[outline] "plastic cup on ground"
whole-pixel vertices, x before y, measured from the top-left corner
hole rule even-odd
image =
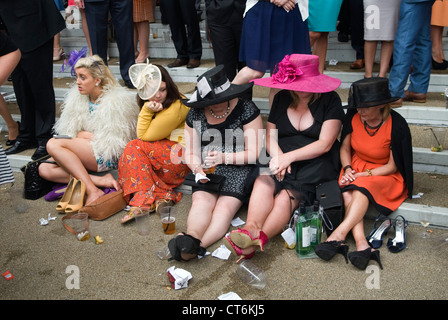
[[[88,219],[88,214],[83,212],[79,212],[75,214],[70,218],[70,219],[72,223],[72,227],[75,232],[75,234],[76,238],[80,241],[84,241],[89,239],[90,237]]]
[[[174,234],[175,230],[176,211],[174,207],[172,206],[166,206],[160,209],[160,216],[162,223],[162,227],[165,234],[169,235]]]
[[[149,235],[150,229],[150,221],[149,212],[141,210],[138,214],[136,213],[135,217],[137,228],[138,233],[143,236]]]
[[[238,265],[237,274],[242,281],[251,286],[258,289],[263,289],[266,285],[267,281],[266,276],[263,270],[253,263],[248,260],[244,260]]]

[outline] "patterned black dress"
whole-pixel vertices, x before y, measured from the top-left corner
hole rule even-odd
[[[197,131],[201,139],[201,153],[210,150],[217,150],[226,153],[245,151],[243,126],[254,120],[261,112],[254,103],[250,101],[239,99],[237,105],[227,117],[224,122],[216,125],[209,124],[206,119],[203,109],[199,109],[191,108],[186,120],[187,125]],[[222,164],[215,167],[215,174],[221,175],[226,177],[224,184],[219,193],[221,195],[233,196],[244,202],[248,200],[250,190],[251,186],[247,183],[254,167],[254,164],[236,165],[228,165]],[[201,188],[193,187],[192,192],[200,190],[209,191]]]

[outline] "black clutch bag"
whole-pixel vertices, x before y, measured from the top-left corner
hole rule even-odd
[[[205,183],[195,181],[195,175],[191,172],[189,172],[186,176],[184,182],[185,185],[188,185],[193,187],[215,192],[219,192],[220,191],[225,180],[225,177],[220,175],[214,174],[208,174],[207,177],[211,180]]]
[[[344,208],[342,194],[337,180],[333,180],[319,184],[316,188],[316,197],[320,204],[324,210],[323,221],[324,226],[327,236],[328,236],[339,226],[343,219],[344,215]]]

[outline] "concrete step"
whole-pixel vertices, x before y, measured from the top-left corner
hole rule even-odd
[[[389,217],[394,218],[401,214],[409,223],[418,224],[420,220],[420,212],[423,210],[431,210],[432,214],[430,221],[431,226],[442,228],[448,228],[448,208],[442,206],[430,205],[422,203],[418,203],[414,200],[408,199],[394,212]],[[30,156],[18,155],[9,155],[8,159],[14,172],[18,172],[20,168],[31,160]],[[378,212],[372,207],[370,207],[366,215],[368,217],[372,219],[376,218],[378,216]],[[175,189],[186,194],[191,194],[191,187],[182,185]],[[424,194],[421,198],[428,199],[434,198],[434,195],[429,198],[429,194]],[[416,171],[414,175],[422,175]],[[420,192],[416,189],[416,193]],[[41,199],[37,201],[45,201]],[[441,176],[437,177],[440,179]]]
[[[155,23],[150,24],[149,50],[152,57],[157,58],[176,58],[176,53],[170,37],[170,32],[169,25],[163,25],[161,22],[161,14],[158,6],[155,7]],[[61,32],[61,43],[65,50],[69,52],[74,49],[78,49],[86,45],[83,32],[82,33],[80,18],[79,14],[75,13],[75,21],[72,19],[67,19],[67,28]],[[329,35],[326,61],[349,62],[356,60],[356,53],[352,48],[350,42],[339,42],[337,39],[338,32],[331,32]],[[213,52],[210,44],[207,39],[205,6],[202,1],[202,17],[204,20],[200,22],[201,36],[203,44],[203,59],[213,59]],[[111,57],[118,57],[118,51],[115,43],[112,39],[109,46],[109,53]],[[443,46],[445,55],[448,56],[448,36],[443,36]],[[380,56],[381,44],[378,44],[376,56],[376,61],[380,61]],[[64,18],[66,16],[65,12],[61,12]]]

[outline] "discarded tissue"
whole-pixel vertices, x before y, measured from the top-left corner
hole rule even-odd
[[[188,282],[192,277],[191,273],[183,269],[172,266],[168,269],[167,270],[168,276],[173,288],[177,290],[180,289],[188,287]]]

